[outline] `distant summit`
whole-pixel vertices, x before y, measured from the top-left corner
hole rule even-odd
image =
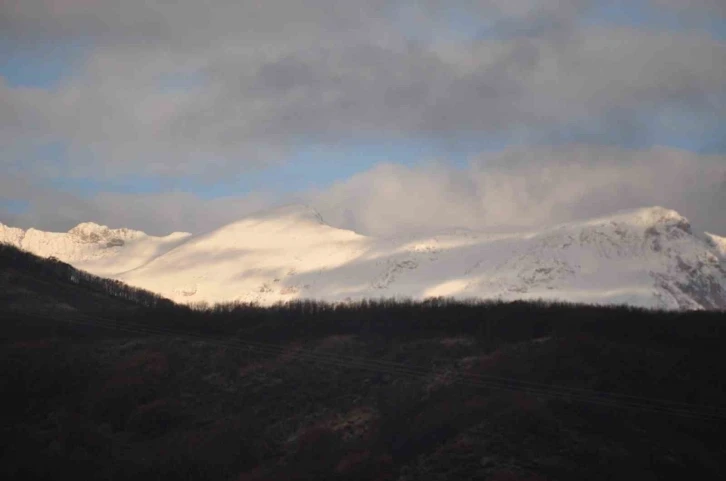
[[[163,237],[150,236],[140,231],[124,228],[114,229],[92,222],[79,223],[67,232],[46,232],[31,228],[26,230],[8,227],[0,224],[0,242],[4,242],[44,257],[55,257],[80,269],[89,271],[97,275],[111,277],[142,264],[163,253],[191,235],[187,233],[176,233]]]
[[[135,239],[146,236],[145,233],[124,228],[120,229],[111,229],[105,225],[101,225],[90,222],[79,224],[67,232],[82,242],[91,243],[106,242],[109,247],[122,246],[128,240]]]

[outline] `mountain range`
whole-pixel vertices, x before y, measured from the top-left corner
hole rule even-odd
[[[417,299],[440,296],[460,298],[539,299],[601,304],[618,304],[667,309],[726,309],[726,239],[710,233],[694,234],[687,219],[677,212],[661,207],[642,208],[530,232],[495,234],[462,229],[432,235],[377,238],[330,226],[313,208],[300,205],[290,205],[252,215],[199,236],[179,231],[160,238],[130,229],[113,229],[93,223],[82,223],[65,233],[46,232],[31,228],[27,230],[0,225],[0,240],[44,257],[53,257],[96,275],[116,279],[183,303],[254,302],[264,305],[300,298],[311,298],[336,302],[363,298],[400,297]]]

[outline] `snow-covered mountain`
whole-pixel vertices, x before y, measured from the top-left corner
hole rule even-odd
[[[81,223],[66,233],[46,232],[31,228],[26,230],[6,226],[0,223],[0,242],[5,242],[44,257],[55,257],[80,269],[105,277],[111,277],[144,264],[177,246],[192,234],[186,233],[174,233],[164,237],[152,237],[142,232],[128,229],[113,229],[93,223]]]
[[[328,226],[316,211],[304,206],[289,206],[248,217],[206,234],[175,233],[165,237],[155,237],[127,229],[112,229],[94,224],[81,224],[67,233],[49,233],[31,229],[25,231],[0,225],[0,239],[43,256],[54,256],[77,267],[99,275],[116,278],[182,302],[254,301],[265,304],[298,298],[312,298],[336,301],[359,298],[452,296],[509,299],[555,299],[588,303],[619,304],[676,309],[726,309],[726,239],[712,234],[694,235],[687,220],[675,211],[657,207],[628,211],[584,222],[565,224],[537,232],[495,235],[463,230],[425,237],[375,238]]]

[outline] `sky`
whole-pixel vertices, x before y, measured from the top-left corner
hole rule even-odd
[[[688,217],[696,229],[726,235],[726,3],[721,0],[323,0],[172,0],[0,0],[0,223],[62,232],[85,220],[162,235],[174,231],[205,232],[259,210],[297,201],[312,206],[331,224],[374,236],[464,228],[498,231],[537,228],[644,206],[663,205]]]

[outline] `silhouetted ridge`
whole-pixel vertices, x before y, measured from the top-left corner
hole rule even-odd
[[[129,286],[120,281],[100,277],[75,268],[72,266],[53,257],[43,258],[8,244],[0,243],[0,269],[14,269],[46,278],[51,278],[58,281],[73,284],[82,288],[134,303],[146,307],[172,306],[173,302],[159,295],[149,291]]]

